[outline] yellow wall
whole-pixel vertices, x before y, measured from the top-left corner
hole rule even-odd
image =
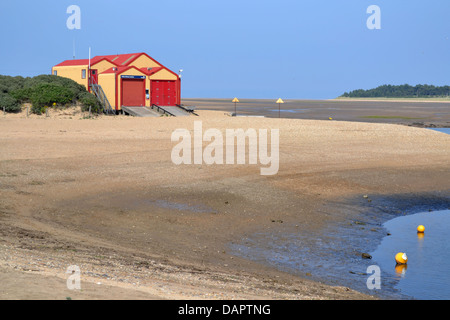
[[[151,84],[150,77],[147,76],[146,79],[146,90],[150,91],[149,92],[149,97],[152,98],[150,97],[151,89]],[[152,106],[150,105],[151,99],[147,99],[147,95],[146,98],[146,106],[148,107]]]
[[[115,65],[109,61],[103,60],[104,61],[100,61],[100,62],[93,65],[91,65],[91,69],[97,69],[99,74],[113,67],[115,67]]]
[[[161,67],[161,65],[155,62],[151,59],[149,58],[145,55],[141,55],[141,56],[131,63],[128,65],[133,66],[139,69],[142,68],[146,68]]]
[[[105,74],[99,74],[99,84],[102,88],[105,93],[106,97],[114,110],[116,106],[115,103],[115,74],[113,73],[109,73]]]
[[[88,65],[84,65],[86,66],[69,66],[53,67],[52,70],[52,74],[54,74],[55,69],[57,72],[57,76],[59,76],[69,78],[86,87],[87,90],[88,84]],[[86,78],[82,80],[82,69],[86,70]]]
[[[150,79],[153,80],[177,80],[178,78],[178,76],[172,73],[165,69],[163,69],[150,76]]]

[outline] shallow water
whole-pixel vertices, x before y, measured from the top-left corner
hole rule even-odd
[[[353,223],[325,230],[321,235],[307,233],[265,233],[255,234],[232,246],[233,253],[240,256],[265,264],[271,265],[280,270],[332,285],[346,286],[361,292],[386,298],[404,298],[393,287],[393,283],[380,290],[369,290],[366,283],[369,276],[366,272],[368,267],[376,263],[371,260],[361,258],[361,249],[371,245],[381,234],[382,230],[367,231],[376,225],[361,225]]]
[[[204,205],[193,205],[184,203],[180,203],[172,202],[164,200],[154,200],[149,202],[159,207],[176,210],[183,211],[190,211],[198,213],[208,213],[214,210]]]
[[[237,255],[264,264],[273,266],[280,270],[331,285],[346,286],[363,293],[376,296],[383,299],[411,299],[415,298],[424,299],[423,296],[409,290],[404,290],[399,277],[395,273],[395,262],[393,258],[398,251],[394,253],[386,253],[386,258],[376,252],[380,244],[387,239],[395,239],[391,236],[387,237],[388,231],[384,224],[391,220],[399,217],[406,218],[422,212],[450,210],[450,198],[444,193],[421,194],[423,195],[370,196],[370,203],[363,197],[349,200],[356,205],[348,218],[336,223],[329,224],[325,228],[317,230],[301,228],[294,232],[284,224],[277,228],[270,231],[250,235],[239,242],[231,245],[232,252]],[[369,288],[367,284],[373,273],[368,269],[375,265],[381,268],[382,289]],[[345,214],[349,210],[348,206],[341,206],[333,202],[325,211],[332,210],[334,214]],[[445,294],[440,288],[434,287],[435,292],[441,292],[429,299],[441,299]],[[430,235],[431,222],[421,219],[421,223],[427,227],[426,235]],[[369,253],[373,259],[364,259],[361,253]],[[442,220],[442,226],[450,227],[450,222]],[[413,229],[413,235],[416,236],[417,224]],[[450,270],[447,265],[440,261],[443,267]],[[398,232],[390,230],[391,235]],[[443,248],[447,253],[449,248]],[[408,254],[414,257],[414,252]]]
[[[433,130],[445,133],[450,134],[450,128],[434,128],[431,130]]]
[[[403,294],[419,299],[430,300],[450,299],[450,244],[448,237],[450,226],[450,210],[428,212],[398,217],[387,222],[383,225],[391,235],[384,238],[376,250],[372,253],[373,263],[379,266],[382,271],[382,291],[383,289],[383,282],[396,283],[395,287]],[[409,258],[406,266],[396,266],[394,257],[397,252],[405,252]],[[426,229],[423,235],[417,234],[417,225],[424,225]]]
[[[308,109],[280,109],[282,110],[275,109],[271,109],[270,112],[274,112],[289,113],[303,113],[308,111]]]

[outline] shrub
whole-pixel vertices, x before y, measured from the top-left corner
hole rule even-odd
[[[0,92],[7,93],[23,88],[25,82],[25,78],[19,76],[15,77],[7,76],[0,75]]]
[[[45,84],[53,84],[58,85],[64,87],[68,89],[72,92],[75,99],[79,99],[81,95],[87,91],[85,87],[70,79],[62,77],[51,75],[40,75],[33,78],[29,78],[25,79],[24,84],[24,88],[35,88],[40,85]]]
[[[10,88],[6,85],[0,82],[0,93],[8,93],[9,89]]]
[[[38,114],[45,113],[46,108],[54,106],[65,106],[78,101],[80,102],[84,111],[88,111],[90,106],[92,112],[99,113],[103,111],[102,107],[94,95],[88,92],[85,87],[70,79],[52,75],[40,75],[32,78],[14,77],[0,75],[0,111],[2,111],[4,105],[7,112],[16,112],[21,110],[21,104],[27,102],[32,104],[31,112]]]
[[[104,110],[103,109],[100,104],[96,97],[91,93],[87,92],[84,93],[83,92],[79,98],[80,103],[81,102],[83,111],[89,111],[89,107],[91,108],[91,112],[96,113],[100,113]]]
[[[11,92],[10,91],[11,96],[18,100],[20,103],[31,102],[31,97],[33,92],[33,88],[21,88],[23,89],[18,89]]]
[[[37,115],[41,115],[45,113],[48,107],[49,106],[41,106],[43,107],[39,106],[33,105],[31,107],[31,113],[33,113]]]
[[[46,106],[52,106],[53,104],[66,105],[72,103],[74,100],[74,93],[70,89],[57,84],[48,83],[44,83],[33,87],[30,99],[34,109],[36,110]]]
[[[4,107],[6,112],[19,112],[21,109],[21,105],[18,100],[11,96],[10,94],[6,93],[0,92],[0,111],[3,112]]]

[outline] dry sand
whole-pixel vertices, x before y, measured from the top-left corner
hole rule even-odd
[[[233,118],[219,111],[199,111],[200,117],[176,118],[154,118],[106,117],[86,119],[79,115],[57,115],[50,117],[0,116],[0,299],[160,299],[360,299],[373,298],[344,287],[334,287],[276,270],[262,263],[252,262],[232,254],[228,246],[255,232],[315,232],[319,236],[324,227],[348,218],[352,211],[342,214],[327,210],[327,204],[337,200],[351,208],[346,199],[365,194],[402,194],[450,190],[450,136],[429,130],[396,125],[289,119]],[[175,166],[171,160],[171,134],[177,127],[192,130],[194,120],[202,120],[204,128],[280,129],[280,170],[276,176],[260,176],[259,165],[204,166],[199,165]],[[71,291],[66,288],[66,268],[77,264],[81,270],[81,291]]]

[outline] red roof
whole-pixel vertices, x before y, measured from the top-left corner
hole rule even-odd
[[[89,59],[80,59],[76,60],[67,60],[55,66],[55,67],[64,66],[73,66],[84,65],[88,65],[89,63]]]
[[[118,66],[126,66],[139,57],[147,54],[143,53],[132,53],[130,54],[107,55],[101,56],[97,56],[91,59],[91,64],[94,64],[100,61],[105,59],[109,61]],[[86,65],[90,64],[88,59],[79,59],[77,60],[68,60],[61,63],[55,66],[69,66]],[[157,63],[155,60],[150,57],[149,58],[153,60]]]
[[[89,65],[89,59],[77,59],[73,60],[67,60],[55,66],[55,67],[64,66],[80,66]],[[95,57],[91,59],[91,65],[93,65],[105,59],[104,57]]]
[[[139,70],[144,73],[150,76],[151,75],[152,75],[161,70],[165,68],[162,67],[155,67],[151,68],[140,68]]]
[[[114,67],[104,71],[102,74],[114,74],[112,73],[120,74],[130,69],[134,69],[143,73],[146,74],[144,71],[133,66],[117,66],[119,67]]]
[[[131,62],[136,59],[144,53],[134,53],[130,54],[124,54],[114,55],[98,56],[98,58],[106,58],[118,66],[123,65],[127,65]]]
[[[111,55],[97,56],[91,59],[91,65],[95,65],[97,63],[101,61],[106,60],[117,66],[118,70],[114,70],[111,68],[102,73],[114,73],[118,71],[120,73],[128,69],[130,64],[141,56],[144,55],[151,59],[157,64],[162,67],[159,67],[135,69],[140,71],[147,75],[151,75],[163,69],[167,70],[175,75],[177,74],[166,68],[145,53],[132,53],[128,54],[123,54]],[[79,59],[77,60],[67,60],[55,66],[55,67],[68,66],[89,66],[89,59]]]
[[[108,69],[101,73],[103,74],[118,73],[118,74],[123,72],[131,68],[131,66],[120,66],[116,67],[113,67]]]

